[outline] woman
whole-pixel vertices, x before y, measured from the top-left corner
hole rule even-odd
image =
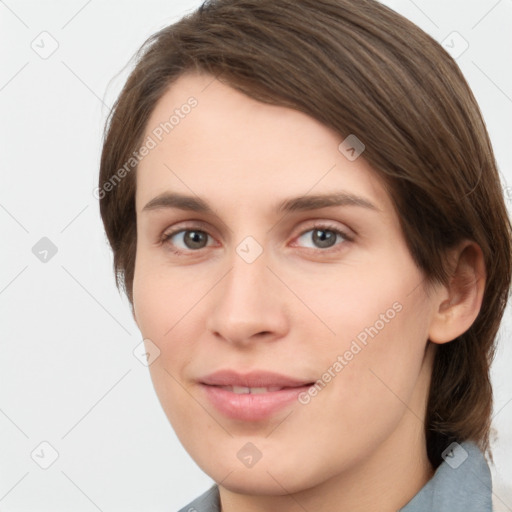
[[[102,154],[98,194],[102,218],[113,251],[117,282],[126,292],[145,342],[152,380],[165,413],[187,452],[217,484],[182,510],[233,512],[270,510],[491,511],[491,480],[487,463],[492,395],[489,372],[498,327],[508,298],[512,267],[511,232],[492,149],[477,103],[455,62],[433,39],[395,12],[372,0],[221,0],[211,2],[147,40],[108,121]]]

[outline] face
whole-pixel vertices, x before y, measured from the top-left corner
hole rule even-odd
[[[158,142],[142,160],[137,171],[137,247],[133,293],[135,318],[151,355],[158,355],[150,367],[152,381],[163,408],[185,449],[207,474],[233,491],[275,494],[297,491],[357,472],[393,454],[406,454],[413,443],[423,442],[423,419],[432,361],[425,349],[434,308],[432,296],[425,293],[423,274],[411,258],[389,196],[382,183],[362,155],[354,160],[338,149],[343,138],[302,112],[257,102],[207,75],[185,74],[160,99],[148,123],[145,136]],[[179,109],[168,135],[160,128]]]

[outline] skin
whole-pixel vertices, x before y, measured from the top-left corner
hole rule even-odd
[[[309,510],[394,511],[405,505],[434,474],[426,453],[423,423],[436,344],[448,342],[469,328],[481,306],[485,275],[480,248],[467,241],[451,253],[454,279],[447,285],[426,286],[425,275],[413,262],[388,193],[363,155],[351,162],[337,149],[343,138],[304,113],[257,102],[208,75],[185,73],[167,90],[156,106],[147,125],[145,137],[193,95],[199,103],[142,161],[136,173],[137,248],[133,294],[133,315],[143,336],[160,349],[160,355],[150,366],[151,379],[163,408],[182,444],[199,466],[219,484],[223,512],[278,510],[286,512]],[[197,379],[218,369],[233,368],[241,372],[260,368],[311,381],[318,380],[351,346],[352,341],[398,302],[402,309],[306,404],[295,402],[265,421],[251,422],[227,419],[207,400]],[[275,212],[276,205],[287,198],[342,192],[366,198],[376,209],[354,205],[332,206],[285,214]],[[214,213],[204,213],[174,208],[142,209],[153,198],[170,191],[201,198],[209,204]],[[235,249],[250,235],[264,252],[250,264]],[[236,454],[249,441],[261,452],[261,459],[250,468],[241,463]],[[331,239],[330,245],[313,236],[317,228]],[[179,232],[165,242],[160,239],[172,231]],[[346,233],[349,239],[331,232],[334,228]]]

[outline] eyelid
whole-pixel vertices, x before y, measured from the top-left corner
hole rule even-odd
[[[204,231],[209,234],[210,229],[211,231],[211,225],[201,220],[186,220],[188,221],[179,222],[174,225],[170,227],[165,229],[160,236],[161,239],[169,235],[172,235],[185,230],[193,230]]]
[[[331,221],[314,220],[312,225],[307,228],[302,230],[299,236],[300,236],[309,231],[315,229],[322,229],[335,231],[341,234],[348,240],[352,240],[354,237],[354,235],[351,235],[351,230],[347,229],[336,224]]]

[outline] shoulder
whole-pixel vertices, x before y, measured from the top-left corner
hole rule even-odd
[[[177,512],[220,512],[220,499],[218,487],[216,484],[209,489]]]
[[[474,442],[468,441],[460,443],[453,443],[443,453],[444,462],[439,466],[432,478],[420,491],[400,512],[422,512],[427,511],[446,512],[492,512],[492,482],[490,470],[483,454]]]

